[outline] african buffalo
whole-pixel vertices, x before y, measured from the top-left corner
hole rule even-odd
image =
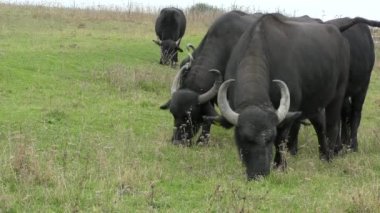
[[[218,92],[218,102],[223,118],[235,126],[235,140],[239,152],[246,169],[247,179],[252,179],[269,174],[272,160],[272,146],[276,146],[275,164],[279,165],[283,164],[279,150],[280,140],[283,132],[288,127],[283,125],[298,118],[302,111],[302,117],[310,119],[316,129],[320,146],[320,156],[329,160],[331,156],[330,148],[338,140],[339,132],[340,113],[348,81],[349,61],[349,44],[337,27],[328,24],[297,22],[275,14],[268,14],[263,16],[244,33],[233,50],[225,72],[225,77],[228,81],[224,82]],[[231,80],[227,79],[237,79],[228,92],[228,102],[226,93]],[[281,94],[275,85],[273,80],[281,87]]]
[[[375,58],[374,48],[374,44],[372,39],[370,30],[367,24],[374,26],[378,25],[374,22],[370,22],[366,21],[365,24],[357,24],[342,32],[343,36],[347,39],[350,45],[350,63],[349,80],[342,109],[341,128],[341,141],[355,152],[358,149],[357,134],[361,118],[361,114],[363,103],[364,103],[368,87]],[[300,126],[300,122],[296,122],[290,131],[288,141],[288,147],[291,154],[295,155],[297,152],[297,147],[298,141],[297,137]],[[327,21],[326,23],[335,25],[335,26],[339,27],[349,22],[353,21],[353,19],[347,18],[340,18]],[[342,143],[338,141],[335,148],[335,153],[342,149]],[[315,20],[311,19],[309,20],[313,21]]]
[[[169,64],[169,63],[173,66],[178,60],[178,55],[177,51],[184,52],[180,47],[180,42],[185,32],[186,26],[186,18],[182,10],[172,7],[170,8],[166,8],[162,9],[159,15],[156,20],[155,26],[155,30],[158,40],[153,40],[156,44],[160,46],[161,52],[160,64]]]
[[[374,43],[371,34],[370,30],[367,24],[357,24],[343,32],[343,36],[347,39],[350,44],[350,54],[351,52],[349,83],[346,92],[344,106],[342,110],[342,142],[354,151],[358,150],[357,132],[360,124],[362,108],[366,96],[375,59]],[[336,19],[326,22],[339,26],[352,20],[348,18],[343,18],[339,19]],[[338,151],[342,148],[339,143],[335,150]]]
[[[169,109],[173,116],[174,120],[174,131],[172,141],[175,144],[186,144],[201,128],[202,130],[197,143],[207,143],[210,136],[210,132],[211,122],[203,118],[203,116],[216,116],[213,97],[208,96],[209,100],[199,101],[199,96],[209,90],[213,85],[215,81],[215,75],[208,70],[215,69],[219,70],[222,75],[224,75],[224,71],[232,49],[240,37],[249,25],[256,21],[260,15],[249,15],[240,11],[233,11],[225,14],[218,18],[211,26],[199,45],[194,51],[183,63],[181,70],[177,74],[172,85],[172,94],[171,99],[165,104],[161,106],[161,109]]]

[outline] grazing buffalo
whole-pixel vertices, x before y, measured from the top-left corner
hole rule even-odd
[[[202,130],[197,143],[207,143],[209,139],[211,122],[203,118],[203,116],[217,116],[214,107],[214,97],[217,93],[206,93],[213,85],[215,81],[215,72],[208,72],[212,69],[219,70],[222,75],[224,75],[224,71],[232,49],[240,37],[249,25],[256,21],[259,15],[249,15],[240,11],[233,11],[225,14],[218,18],[212,25],[198,47],[194,51],[182,64],[184,64],[181,69],[177,74],[172,85],[172,94],[171,99],[165,104],[161,106],[161,109],[169,109],[174,118],[174,131],[172,141],[175,144],[187,144],[201,128]],[[208,94],[207,99],[199,97],[205,97],[204,93]]]
[[[358,150],[357,132],[360,124],[362,108],[366,96],[375,59],[374,43],[371,34],[370,30],[367,24],[357,24],[343,32],[343,36],[347,39],[350,44],[350,52],[351,56],[350,63],[350,70],[349,81],[346,93],[344,104],[342,111],[342,142],[354,151]],[[348,18],[342,18],[333,20],[326,22],[339,26],[352,20]],[[339,143],[335,150],[338,151],[342,148]]]
[[[162,9],[156,21],[155,26],[155,30],[158,40],[153,40],[156,44],[160,46],[161,52],[160,64],[169,64],[169,63],[173,66],[178,60],[178,56],[177,51],[183,51],[180,47],[180,42],[185,32],[186,26],[186,19],[184,14],[182,10],[176,8],[170,7],[172,8],[166,8]]]
[[[377,26],[376,22],[365,21],[364,24],[357,24],[342,32],[343,36],[347,39],[350,45],[350,63],[349,80],[345,96],[345,99],[342,110],[341,139],[342,142],[354,151],[358,150],[357,133],[361,118],[361,114],[363,103],[364,103],[368,87],[375,58],[374,45],[368,25]],[[288,146],[291,154],[295,155],[297,152],[297,147],[298,141],[297,137],[301,123],[296,122],[289,133]],[[338,27],[342,26],[349,22],[353,22],[353,19],[347,18],[340,18],[328,21],[326,23],[332,24]],[[335,152],[337,152],[343,147],[339,141],[335,148]]]
[[[339,135],[340,113],[348,81],[349,61],[349,44],[336,26],[325,24],[301,22],[294,21],[275,14],[266,14],[244,32],[232,53],[225,72],[225,79],[237,79],[228,92],[228,102],[226,93],[231,80],[226,81],[219,89],[218,102],[223,118],[235,126],[235,140],[239,152],[246,169],[247,179],[252,179],[269,174],[272,160],[272,146],[276,146],[275,165],[284,165],[279,150],[279,139],[287,128],[286,124],[299,117],[302,111],[302,117],[310,119],[316,129],[320,146],[320,156],[329,160],[331,156],[329,146],[333,146]],[[280,86],[281,91],[276,85]]]

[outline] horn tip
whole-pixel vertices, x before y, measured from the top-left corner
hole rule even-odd
[[[272,80],[272,81],[280,85],[281,86],[286,86],[287,87],[285,82],[281,80],[277,79],[276,79]]]
[[[283,81],[279,79],[275,79],[271,81],[276,82],[282,82],[283,84]]]
[[[228,82],[228,84],[236,81],[235,79],[229,79],[225,81],[226,85]]]
[[[219,75],[221,74],[219,70],[215,69],[211,69],[208,71]]]

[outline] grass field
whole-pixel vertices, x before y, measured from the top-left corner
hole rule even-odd
[[[214,126],[210,145],[203,147],[175,147],[170,142],[173,121],[170,112],[159,110],[159,106],[168,100],[170,84],[177,70],[158,65],[159,49],[152,41],[155,37],[153,25],[156,15],[137,12],[74,10],[0,4],[0,212],[234,212],[379,212],[380,205],[380,48],[377,48],[377,59],[363,113],[362,124],[359,131],[359,152],[338,156],[330,163],[319,161],[316,136],[313,130],[306,128],[301,130],[299,156],[287,156],[288,168],[285,172],[273,171],[270,176],[258,181],[247,182],[233,139],[233,131]],[[217,14],[204,15],[188,16],[189,25],[182,43],[199,44],[209,25]]]

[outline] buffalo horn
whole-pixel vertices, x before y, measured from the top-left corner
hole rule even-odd
[[[181,39],[180,37],[175,43],[178,47],[179,46]]]
[[[162,42],[157,36],[157,39],[152,41],[154,42],[158,45],[161,45],[162,43]]]
[[[188,63],[189,65],[190,68],[191,66],[191,65],[194,59],[191,53],[188,53],[189,59],[190,59]]]
[[[214,83],[212,88],[210,90],[203,94],[198,96],[198,102],[199,104],[203,104],[207,102],[213,98],[218,92],[219,87],[222,82],[222,77],[219,70],[214,69],[212,69],[208,71],[214,73],[218,76],[217,77]]]
[[[171,94],[172,94],[177,91],[180,86],[180,81],[183,71],[184,70],[189,68],[189,63],[186,63],[185,65],[181,67],[181,68],[177,73],[174,78],[173,82],[172,83],[171,90]]]
[[[195,51],[195,47],[190,43],[189,42],[186,46],[188,52],[191,54]]]
[[[191,54],[193,53],[195,49],[193,45],[190,43],[188,43],[186,47],[187,49],[187,53],[189,57],[190,61],[189,62],[189,66],[191,67],[192,62],[194,59],[193,55]]]
[[[284,120],[289,110],[290,104],[290,94],[287,86],[283,81],[279,80],[273,80],[273,82],[276,82],[280,88],[281,90],[281,97],[280,104],[276,112],[279,122],[280,123]]]
[[[223,116],[224,117],[232,124],[236,126],[238,122],[238,120],[239,114],[233,111],[230,106],[227,99],[227,90],[230,84],[230,83],[235,81],[234,79],[230,79],[226,81],[220,86],[220,88],[218,92],[218,104],[221,112]]]

